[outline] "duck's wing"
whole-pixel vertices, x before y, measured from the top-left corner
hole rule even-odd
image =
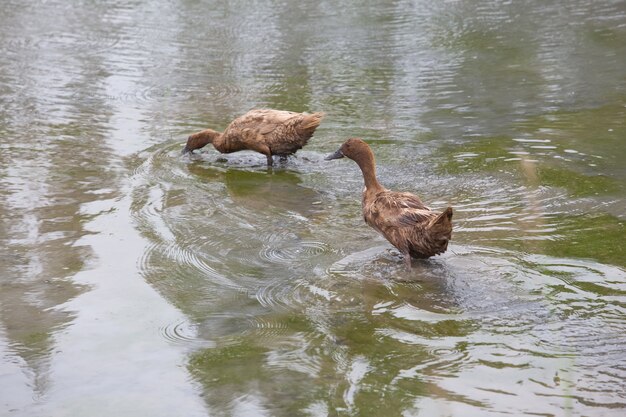
[[[230,124],[225,132],[232,134],[236,132],[242,132],[248,128],[256,134],[267,135],[273,132],[280,126],[287,126],[296,121],[301,115],[300,113],[268,109],[254,109],[234,120]]]
[[[385,191],[377,194],[371,202],[364,203],[364,215],[366,222],[380,230],[391,228],[413,227],[419,223],[427,223],[433,216],[433,212],[427,207],[422,202],[419,198],[413,194],[405,192],[399,192]]]
[[[452,215],[452,208],[448,207],[443,213],[434,212],[424,205],[418,197],[408,193],[400,193],[388,191],[378,193],[368,202],[364,197],[363,212],[366,222],[372,227],[377,230],[393,245],[400,250],[403,254],[418,258],[425,258],[445,252],[451,237],[452,227],[451,219]]]
[[[305,145],[321,122],[324,113],[309,114],[267,109],[258,109],[249,112],[233,121],[227,128],[224,133],[226,139],[234,148],[236,143],[242,148],[252,149],[259,144],[269,149],[273,155],[290,155]]]

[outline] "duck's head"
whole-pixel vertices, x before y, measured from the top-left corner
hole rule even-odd
[[[362,160],[364,158],[371,156],[372,152],[368,145],[362,139],[356,138],[351,138],[344,142],[339,149],[332,154],[328,155],[324,160],[330,160],[337,159],[345,157],[344,156],[356,161]]]
[[[192,152],[193,150],[201,148],[210,143],[213,143],[213,140],[221,134],[211,129],[207,129],[193,134],[188,137],[186,145],[182,152],[183,155]]]

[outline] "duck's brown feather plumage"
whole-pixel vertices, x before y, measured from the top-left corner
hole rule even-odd
[[[332,159],[345,156],[355,160],[361,169],[365,180],[365,189],[363,193],[362,206],[364,219],[367,224],[382,234],[385,238],[405,255],[405,260],[410,266],[410,257],[419,258],[425,258],[445,252],[451,237],[452,227],[452,208],[448,207],[443,213],[434,211],[424,205],[419,196],[406,192],[397,192],[388,190],[381,185],[376,178],[374,156],[367,144],[360,139],[352,138],[345,142],[340,149],[327,159]]]
[[[272,164],[271,155],[277,155],[284,156],[293,154],[304,146],[313,135],[323,117],[323,113],[316,113],[310,114],[268,109],[252,110],[232,121],[225,130],[221,133],[209,129],[194,134],[190,136],[184,151],[189,152],[202,147],[211,142],[217,151],[224,153],[229,153],[244,150],[252,150],[266,155],[268,159],[268,165]]]
[[[445,252],[451,235],[452,227],[450,219],[452,214],[452,208],[449,209],[449,218],[441,218],[441,224],[432,224],[442,213],[433,211],[422,204],[418,197],[409,193],[383,190],[368,198],[368,194],[364,194],[363,203],[363,213],[366,223],[379,232],[391,243],[403,253],[416,258],[425,258]]]

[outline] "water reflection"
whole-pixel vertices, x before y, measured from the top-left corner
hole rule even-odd
[[[262,212],[271,208],[297,212],[300,216],[312,217],[321,210],[321,195],[315,190],[300,185],[303,180],[294,172],[279,169],[261,170],[232,169],[221,167],[216,167],[206,163],[193,163],[188,166],[189,171],[198,181],[220,183],[227,188],[228,196],[237,205],[251,211]]]
[[[538,395],[525,411],[558,413],[568,402],[568,398],[586,398],[594,391],[620,387],[624,371],[613,366],[623,352],[609,348],[619,336],[615,328],[596,328],[597,321],[610,320],[619,304],[611,302],[589,303],[602,289],[579,291],[582,281],[603,282],[608,276],[616,277],[624,287],[624,272],[598,265],[595,271],[588,271],[589,264],[541,257],[529,257],[520,261],[503,252],[457,247],[457,254],[441,263],[424,263],[409,281],[380,281],[350,272],[352,279],[345,280],[337,273],[330,279],[321,277],[310,285],[315,289],[306,303],[309,307],[287,317],[274,315],[271,334],[265,328],[249,331],[234,341],[194,353],[189,368],[206,385],[210,403],[226,414],[236,413],[242,402],[273,415],[291,415],[297,410],[316,408],[371,415],[382,411],[377,397],[384,394],[396,412],[431,403],[429,398],[442,398],[438,406],[472,413],[481,410],[503,410],[510,406],[510,396],[525,397],[534,392]],[[604,383],[600,383],[584,369],[604,367]],[[471,376],[475,382],[469,387],[458,376]],[[586,406],[600,406],[605,400],[597,397]],[[560,305],[553,302],[563,296],[569,300]],[[441,288],[442,281],[432,281],[434,276],[445,279],[445,288]],[[512,379],[523,381],[520,385],[507,384]],[[489,275],[486,265],[490,265],[494,273]],[[594,304],[592,314],[585,309]],[[603,359],[593,359],[600,351]],[[292,386],[299,373],[298,386]]]
[[[80,238],[90,233],[83,225],[96,213],[82,213],[82,205],[113,194],[114,177],[105,173],[110,170],[102,162],[112,159],[104,138],[108,102],[97,98],[88,103],[72,101],[58,86],[69,82],[70,75],[61,71],[42,71],[42,68],[54,68],[60,52],[66,46],[67,40],[51,38],[46,41],[33,34],[25,38],[13,37],[2,43],[8,57],[2,62],[3,85],[11,88],[2,96],[7,98],[0,117],[3,140],[0,155],[0,186],[3,196],[0,200],[0,211],[2,243],[5,253],[0,264],[2,275],[0,297],[0,326],[9,352],[23,360],[28,380],[20,384],[23,390],[32,391],[30,400],[13,405],[19,408],[46,394],[50,385],[48,374],[51,354],[55,351],[54,334],[67,326],[73,320],[74,314],[57,308],[86,290],[85,286],[71,280],[72,276],[85,267],[92,259],[91,249],[75,244]],[[80,59],[73,70],[71,92],[97,96],[96,89],[88,80],[104,65],[96,55]],[[6,22],[3,39],[25,18],[24,14],[6,5],[2,7],[15,12]],[[88,136],[84,130],[86,124],[92,125]],[[86,142],[91,142],[89,147],[82,146]]]
[[[618,415],[626,406],[625,329],[624,172],[626,12],[621,2],[609,0],[542,3],[478,0],[449,2],[403,1],[260,3],[211,1],[87,2],[69,6],[57,0],[1,3],[0,13],[0,239],[5,250],[0,256],[0,409],[14,415],[314,415],[499,415],[503,413],[554,415]],[[446,255],[417,263],[407,274],[397,252],[363,223],[360,210],[361,177],[352,164],[326,164],[321,157],[351,136],[365,137],[376,153],[381,182],[390,188],[416,192],[435,208],[454,205],[456,226],[453,244]],[[268,171],[259,155],[202,153],[190,160],[179,157],[185,135],[208,126],[223,127],[236,115],[262,105],[299,111],[324,110],[328,115],[312,141],[298,155]]]

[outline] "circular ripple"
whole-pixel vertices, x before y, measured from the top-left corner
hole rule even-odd
[[[276,280],[257,290],[255,296],[261,305],[274,310],[289,309],[293,308],[299,304],[299,299],[295,290],[298,287],[293,285],[293,283],[280,280]]]
[[[262,339],[275,339],[286,335],[290,333],[290,330],[286,322],[280,320],[280,318],[272,317],[255,316],[248,319],[250,324],[251,331],[253,331],[255,339],[259,338]]]
[[[325,243],[316,241],[301,241],[292,239],[284,242],[292,235],[288,232],[280,234],[273,234],[268,237],[259,254],[260,258],[271,263],[282,264],[290,264],[296,261],[301,262],[319,255],[333,253],[334,249],[329,245]]]
[[[187,321],[183,319],[176,322],[170,323],[164,326],[159,328],[159,331],[164,338],[169,341],[175,343],[187,344],[196,340],[197,329],[196,326]]]

